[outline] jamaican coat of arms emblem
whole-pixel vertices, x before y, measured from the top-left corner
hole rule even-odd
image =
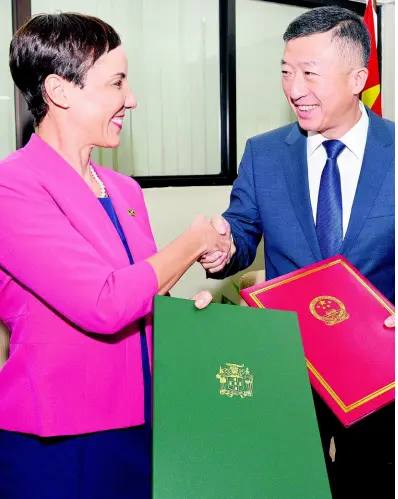
[[[221,367],[220,365],[219,371],[216,377],[220,382],[220,394],[230,397],[238,396],[242,398],[253,396],[253,377],[248,368],[238,364],[226,363],[226,367]]]

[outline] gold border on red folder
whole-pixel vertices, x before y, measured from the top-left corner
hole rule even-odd
[[[329,267],[340,264],[355,277],[368,292],[391,314],[395,315],[394,310],[357,274],[343,261],[339,259],[308,271],[266,286],[248,294],[258,306],[260,308],[265,308],[263,304],[258,300],[257,295],[261,293],[287,283],[301,278]],[[349,405],[345,404],[312,364],[306,357],[306,362],[307,366],[310,371],[338,405],[342,409],[344,413],[347,413],[374,399],[395,387],[395,381]]]

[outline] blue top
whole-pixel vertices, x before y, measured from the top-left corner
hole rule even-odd
[[[144,383],[144,410],[145,420],[148,424],[151,420],[151,381],[148,352],[144,321],[142,318],[139,322],[140,328],[140,333],[142,356],[143,373]],[[101,204],[107,213],[116,229],[121,240],[124,246],[131,265],[135,264],[129,247],[111,200],[108,196],[105,198],[98,198]]]

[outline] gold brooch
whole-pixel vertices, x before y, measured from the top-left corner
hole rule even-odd
[[[346,311],[344,304],[338,299],[334,297],[330,296],[319,296],[312,300],[309,307],[311,312],[317,320],[323,321],[326,325],[331,326],[335,325],[349,318],[349,315]]]
[[[136,216],[136,212],[135,214],[134,210],[130,209],[128,209],[129,216],[130,215],[134,217]]]
[[[226,395],[230,398],[234,396],[240,396],[241,398],[253,396],[253,377],[248,368],[244,368],[244,365],[239,365],[230,363],[226,363],[226,367],[222,368],[221,366],[216,377],[220,382],[220,395]]]

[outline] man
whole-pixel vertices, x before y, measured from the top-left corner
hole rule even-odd
[[[361,19],[351,11],[332,6],[313,9],[300,16],[289,25],[284,35],[285,47],[282,63],[282,84],[287,100],[297,116],[297,122],[248,140],[231,196],[230,205],[223,217],[215,216],[211,221],[220,233],[231,232],[233,242],[228,254],[215,253],[202,258],[201,262],[210,277],[221,279],[246,268],[253,262],[259,242],[264,237],[266,276],[271,279],[340,253],[348,259],[390,300],[394,301],[394,124],[375,115],[359,101],[368,75],[367,66],[370,53],[369,34]],[[314,396],[326,459],[331,435],[336,435],[336,463],[327,463],[334,497],[393,497],[393,404],[344,431],[320,399]],[[393,318],[388,318],[386,326],[393,325]]]

